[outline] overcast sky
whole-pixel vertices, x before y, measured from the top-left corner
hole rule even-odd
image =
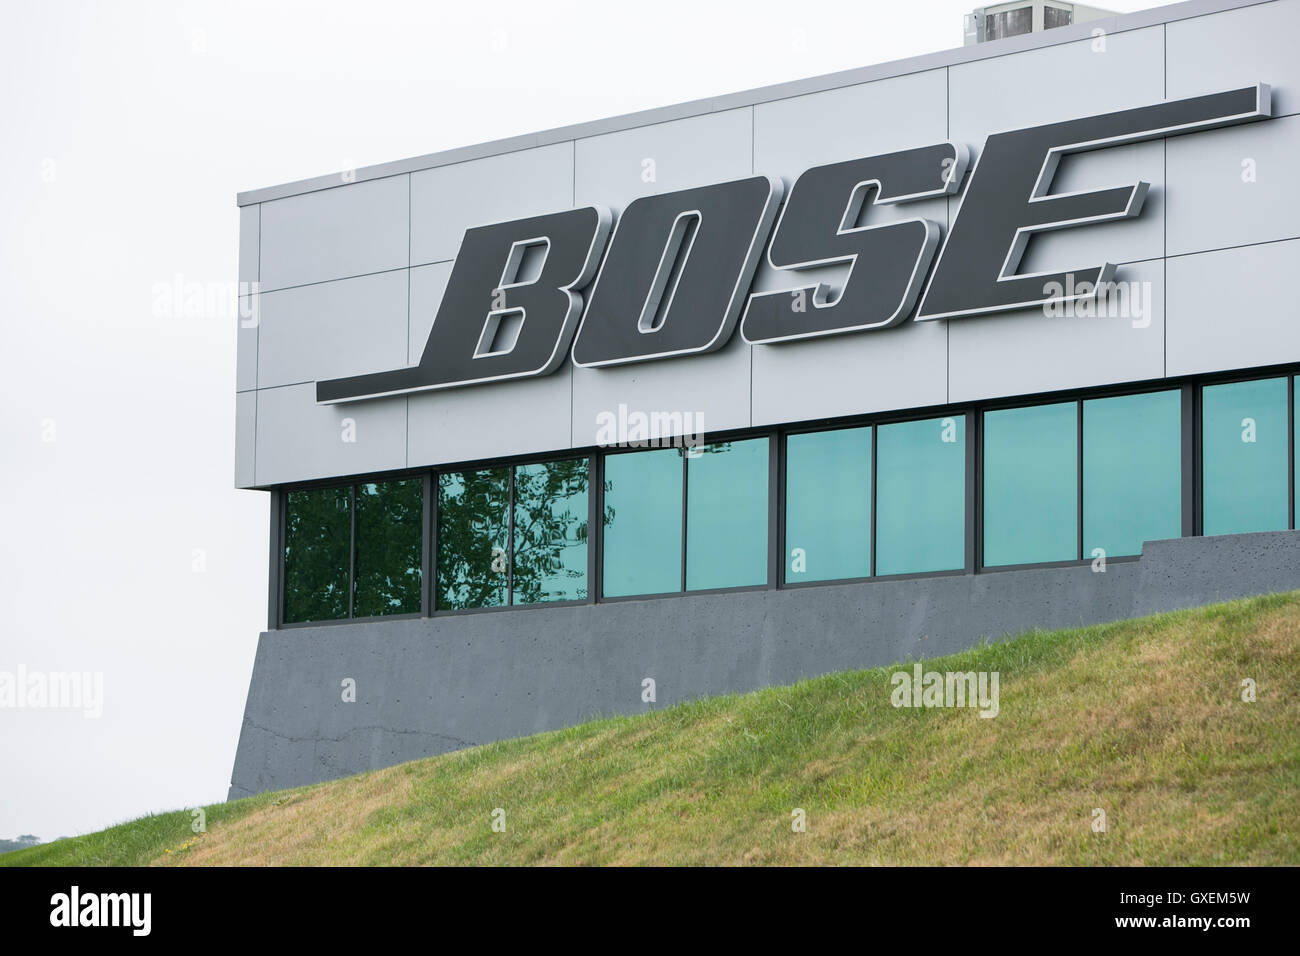
[[[103,674],[102,717],[51,709],[0,709],[0,838],[31,832],[45,839],[84,832],[147,813],[220,801],[226,796],[258,634],[266,624],[267,494],[233,489],[237,223],[236,192],[508,136],[961,46],[967,0],[591,3],[536,0],[529,2],[70,2],[5,0],[0,35],[0,270],[6,343],[0,421],[0,672],[89,672]],[[200,296],[168,301],[177,283]],[[1107,6],[1126,12],[1154,4],[1119,2]]]

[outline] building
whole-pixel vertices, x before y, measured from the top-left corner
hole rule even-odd
[[[712,695],[954,650],[1033,627],[1073,626],[1300,586],[1300,542],[1294,533],[1300,318],[1291,279],[1300,263],[1300,197],[1290,164],[1300,148],[1300,0],[1199,0],[241,194],[240,280],[250,283],[239,334],[236,485],[271,494],[269,624],[260,638],[230,794],[312,782],[474,744]]]

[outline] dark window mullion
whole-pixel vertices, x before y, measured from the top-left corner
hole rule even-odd
[[[507,564],[507,606],[513,605],[514,526],[515,522],[515,476],[516,466],[508,466],[507,522],[506,560]]]
[[[588,603],[597,603],[603,595],[603,546],[604,526],[603,522],[604,502],[604,456],[599,452],[593,452],[588,461],[588,530],[587,553],[588,571],[587,575]]]
[[[871,431],[870,506],[869,563],[869,575],[875,578],[877,565],[877,507],[878,485],[878,463],[877,440],[878,427],[873,425]]]
[[[681,526],[681,563],[680,590],[683,594],[686,590],[687,576],[687,543],[688,479],[689,473],[688,464],[692,447],[683,447],[680,451],[682,462],[682,503]]]
[[[1084,560],[1084,438],[1083,425],[1084,403],[1081,399],[1076,402],[1077,460],[1077,500],[1076,504],[1077,518],[1077,556],[1079,560]]]
[[[1295,397],[1294,390],[1295,378],[1291,375],[1287,375],[1287,465],[1288,487],[1288,527],[1294,529],[1296,525],[1295,518],[1295,421],[1294,417]]]
[[[350,565],[348,578],[349,582],[348,599],[348,618],[352,618],[354,614],[354,609],[356,585],[355,579],[357,542],[356,527],[356,484],[349,486],[350,547],[349,552]]]
[[[428,616],[433,612],[435,605],[434,601],[436,572],[437,516],[437,479],[435,473],[425,473],[422,478],[424,491],[421,572],[422,577],[421,598],[421,615]]]
[[[1181,388],[1180,422],[1181,444],[1180,468],[1181,504],[1181,536],[1193,537],[1197,532],[1197,473],[1198,469],[1197,448],[1196,385],[1185,384]]]
[[[784,562],[784,441],[781,433],[771,433],[769,437],[768,526],[768,587],[779,587],[782,582]]]

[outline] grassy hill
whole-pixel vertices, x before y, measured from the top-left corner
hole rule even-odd
[[[1300,591],[1086,629],[1036,633],[924,663],[927,670],[1000,672],[1000,714],[983,720],[974,709],[897,709],[890,704],[892,668],[829,675],[787,687],[697,701],[638,717],[597,720],[575,728],[489,745],[327,783],[208,807],[206,833],[194,835],[188,811],[154,815],[97,833],[6,854],[0,864],[742,864],[1175,864],[1300,864]],[[1092,832],[1094,807],[1106,811],[1106,833]],[[1257,701],[1242,702],[1244,678],[1257,682]],[[806,832],[791,831],[796,807],[806,812]],[[505,810],[505,832],[492,831],[495,808]]]

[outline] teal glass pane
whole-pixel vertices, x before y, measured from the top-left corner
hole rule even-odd
[[[437,547],[437,608],[442,609],[462,609],[505,605],[508,599],[508,564],[509,468],[439,474],[438,480]]]
[[[1181,395],[1177,389],[1153,393],[1089,400],[1083,403],[1084,527],[1084,558],[1093,558],[1098,548],[1107,556],[1139,555],[1144,541],[1180,537],[1182,532]]]
[[[768,493],[769,439],[764,438],[697,446],[687,457],[687,590],[764,585],[768,579]]]
[[[866,427],[790,435],[786,441],[785,580],[791,583],[865,577],[870,574],[871,429]]]
[[[965,567],[965,417],[959,415],[880,426],[877,430],[876,572],[881,575],[956,570]]]
[[[1078,558],[1078,430],[1076,402],[1070,402],[988,412],[984,414],[983,565],[994,566],[1073,560]]]
[[[671,448],[644,452],[612,454],[604,459],[604,493],[603,594],[609,597],[681,591],[682,584],[682,545],[683,467],[681,450]]]
[[[344,619],[349,615],[348,598],[351,538],[350,487],[341,487],[288,492],[286,498],[283,613],[286,623]]]
[[[356,491],[356,543],[353,617],[417,613],[421,611],[423,506],[423,479],[416,478],[403,480],[358,485]]]
[[[581,600],[587,598],[588,458],[518,466],[515,470],[514,557],[512,604],[522,604],[564,600]]]
[[[1286,529],[1288,525],[1287,406],[1287,382],[1285,377],[1204,387],[1202,391],[1203,533],[1209,535]]]

